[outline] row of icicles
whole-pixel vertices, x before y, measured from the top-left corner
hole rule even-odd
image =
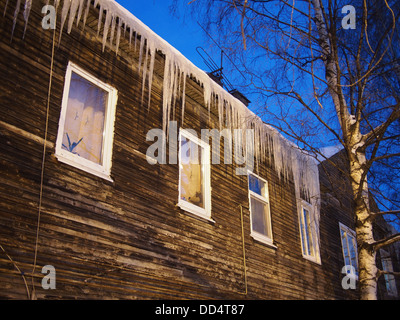
[[[148,90],[150,95],[152,84],[156,51],[162,52],[165,56],[165,66],[163,84],[163,128],[166,132],[171,115],[171,109],[179,96],[182,100],[182,123],[185,115],[185,93],[187,77],[193,77],[200,83],[204,91],[204,101],[206,108],[210,109],[213,104],[218,111],[220,130],[224,127],[232,129],[254,129],[255,135],[254,147],[257,165],[263,157],[274,158],[274,167],[279,176],[283,176],[286,181],[292,173],[295,183],[296,195],[299,199],[301,189],[312,199],[319,199],[319,180],[317,162],[286,139],[273,128],[267,125],[241,102],[235,98],[212,80],[206,73],[195,66],[178,51],[157,35],[139,20],[135,16],[113,0],[95,0],[92,5],[92,0],[64,0],[61,7],[60,26],[61,30],[59,39],[61,43],[61,37],[66,23],[66,33],[70,33],[75,22],[77,28],[82,23],[81,29],[85,27],[90,7],[99,8],[98,26],[97,35],[101,39],[104,52],[107,43],[118,54],[121,36],[129,36],[129,46],[139,51],[139,73],[143,72],[142,101],[147,82]],[[13,37],[17,20],[21,12],[25,22],[23,38],[25,37],[32,5],[32,0],[26,0],[21,11],[21,0],[17,0],[16,6],[14,10],[11,38]],[[54,0],[53,5],[58,13],[61,5],[61,0]],[[4,17],[9,4],[7,0],[5,6]],[[103,36],[99,36],[103,29]],[[150,108],[150,96],[149,101],[148,108]]]

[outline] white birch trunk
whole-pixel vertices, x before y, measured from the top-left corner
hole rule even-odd
[[[315,21],[319,37],[319,44],[322,50],[326,72],[326,78],[328,85],[329,92],[332,97],[338,119],[342,129],[345,146],[348,152],[353,196],[355,203],[354,212],[356,219],[356,232],[358,247],[359,269],[359,280],[361,299],[366,300],[377,300],[377,281],[376,254],[372,245],[374,242],[372,221],[369,208],[368,193],[368,186],[367,181],[363,177],[366,161],[365,152],[361,152],[363,137],[360,133],[359,127],[359,123],[354,122],[348,110],[346,102],[341,91],[336,64],[334,58],[332,44],[330,40],[328,30],[323,17],[323,10],[321,6],[320,0],[311,0],[315,11]]]
[[[359,272],[359,280],[361,299],[364,300],[377,300],[377,279],[376,252],[372,244],[374,243],[373,228],[373,223],[369,208],[368,184],[366,180],[362,181],[362,178],[364,171],[363,167],[366,162],[365,154],[356,152],[354,149],[350,154],[350,174],[352,181],[353,196],[355,200],[356,233],[358,248]]]

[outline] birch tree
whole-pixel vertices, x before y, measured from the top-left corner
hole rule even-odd
[[[346,0],[194,0],[189,3],[192,12],[236,65],[245,77],[242,90],[249,94],[258,93],[256,104],[260,107],[257,111],[264,121],[278,128],[304,148],[314,152],[321,145],[321,136],[331,144],[338,143],[346,150],[353,198],[359,261],[359,285],[362,299],[377,299],[377,279],[382,273],[376,268],[376,255],[379,249],[400,240],[400,234],[378,241],[374,240],[373,225],[375,217],[391,213],[395,219],[400,207],[399,195],[400,121],[400,83],[399,36],[400,2],[393,0],[357,0],[348,5]],[[369,201],[370,194],[377,195],[383,212],[372,212]]]

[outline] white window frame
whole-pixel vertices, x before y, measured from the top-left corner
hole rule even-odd
[[[349,254],[350,260],[350,264],[352,268],[346,269],[347,275],[349,277],[351,277],[357,280],[358,280],[358,252],[357,248],[356,235],[355,231],[351,229],[345,225],[339,222],[340,234],[341,243],[342,249],[342,253],[343,257],[344,265],[346,265],[346,260],[345,251],[343,246],[342,231],[346,232],[346,234],[350,234],[354,239],[354,243],[350,244],[349,241],[348,237],[346,237],[346,241],[347,251]],[[357,266],[353,266],[351,257],[350,253],[350,249],[349,245],[354,245],[354,248],[356,255]]]
[[[112,163],[112,154],[116,105],[118,97],[118,91],[113,87],[101,81],[77,65],[69,61],[66,72],[63,95],[56,145],[55,150],[55,155],[59,161],[85,171],[109,181],[114,181],[110,178]],[[73,72],[90,82],[94,85],[104,90],[108,93],[108,97],[105,115],[103,137],[102,164],[98,164],[63,149],[62,145],[68,102],[70,85],[72,72]]]
[[[311,204],[304,200],[301,200],[300,207],[299,217],[299,221],[301,248],[302,254],[304,258],[317,264],[321,264],[320,252],[319,243],[319,236],[318,227],[319,223],[316,221],[315,209]],[[304,210],[307,210],[309,214],[309,224],[308,228],[310,232],[307,234],[305,226],[304,215]],[[311,242],[310,247],[310,255],[308,252],[310,242]],[[303,233],[305,237],[303,243]]]
[[[268,181],[264,179],[250,171],[248,171],[248,196],[250,215],[250,220],[251,234],[250,234],[252,238],[274,248],[277,248],[273,243],[272,223],[270,206]],[[256,200],[261,202],[266,205],[268,209],[267,230],[270,237],[253,230],[253,215],[251,205],[251,199],[253,198]],[[266,195],[262,196],[250,190],[250,175],[251,175],[265,184]]]
[[[185,129],[181,129],[179,135],[179,192],[178,205],[181,209],[185,211],[193,214],[198,217],[202,218],[214,223],[215,221],[211,217],[211,174],[210,159],[211,155],[210,148],[209,144],[204,141],[200,139],[194,134]],[[183,137],[187,140],[191,141],[199,146],[203,153],[201,157],[202,163],[204,190],[204,208],[198,206],[185,200],[181,199],[181,161],[182,163],[181,154],[181,143]]]

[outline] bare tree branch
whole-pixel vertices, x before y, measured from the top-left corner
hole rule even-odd
[[[396,277],[400,277],[400,272],[394,272],[382,270],[378,270],[377,275],[377,279],[378,279],[383,275],[392,275]]]
[[[385,239],[380,240],[376,241],[370,245],[374,248],[375,251],[377,251],[382,248],[390,245],[396,242],[400,241],[400,233],[397,233]]]

